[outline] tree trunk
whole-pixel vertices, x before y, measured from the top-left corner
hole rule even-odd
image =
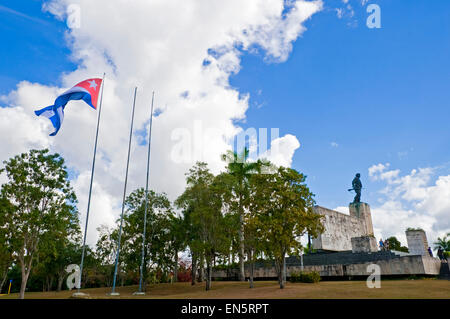
[[[205,259],[201,258],[198,260],[200,261],[199,270],[198,278],[198,282],[203,282],[204,280],[205,275],[204,272],[204,260]]]
[[[239,202],[240,207],[239,208],[239,220],[240,224],[239,233],[239,253],[240,273],[240,281],[245,281],[244,255],[245,254],[244,247],[244,221],[243,210],[241,206],[242,200],[242,195],[240,195]]]
[[[253,252],[251,249],[249,253],[249,257],[250,275],[250,288],[254,288],[254,282],[253,284],[254,274],[254,265],[253,256]]]
[[[8,268],[10,267],[6,267],[6,269],[3,273],[2,278],[2,280],[0,284],[0,293],[1,293],[3,286],[6,281],[8,272]]]
[[[21,286],[20,288],[19,299],[24,299],[24,296],[26,288],[28,278],[29,274],[29,271],[28,274],[24,271],[26,270],[22,270]]]
[[[197,270],[197,258],[193,253],[192,256],[192,261],[191,278],[191,285],[195,285],[196,276]]]
[[[49,280],[47,282],[47,291],[52,291],[53,286],[53,282],[54,278],[53,276],[49,276]]]
[[[24,299],[24,296],[29,275],[31,271],[31,265],[33,258],[32,254],[28,262],[26,262],[24,254],[23,256],[19,256],[19,261],[21,268],[21,286],[19,295],[19,299]]]
[[[65,272],[60,272],[58,275],[57,292],[58,292],[62,291],[62,287],[64,279],[65,275],[64,277]]]
[[[173,282],[177,282],[178,265],[178,251],[176,251],[175,254],[175,260],[174,271]]]
[[[206,273],[207,271],[206,278],[206,291],[209,291],[211,288],[211,258],[208,258],[207,256],[207,262]]]
[[[285,285],[285,258],[283,254],[282,261],[282,262],[280,266],[280,280],[279,278],[280,284],[280,289],[284,289]]]
[[[64,279],[64,277],[60,276],[58,279],[57,292],[58,292],[62,291],[62,287]]]

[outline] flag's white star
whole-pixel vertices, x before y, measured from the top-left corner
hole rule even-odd
[[[90,88],[94,88],[95,91],[97,87],[97,82],[96,84],[95,80],[91,80],[93,81],[88,81],[88,82],[90,85],[89,89]]]

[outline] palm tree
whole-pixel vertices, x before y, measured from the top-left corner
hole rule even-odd
[[[239,217],[239,253],[240,275],[240,280],[245,282],[244,255],[245,251],[244,246],[244,215],[245,201],[248,190],[248,181],[251,175],[260,171],[261,165],[261,161],[253,162],[248,162],[249,152],[248,148],[244,148],[240,154],[229,150],[227,153],[222,155],[222,159],[228,163],[227,168],[228,174],[233,177],[233,188],[232,190],[234,199],[237,205],[237,210]]]
[[[450,233],[446,233],[448,234],[442,238],[438,237],[436,242],[433,244],[435,245],[434,249],[437,250],[437,249],[441,248],[445,251],[450,251],[450,238],[447,238],[447,236],[450,237]]]

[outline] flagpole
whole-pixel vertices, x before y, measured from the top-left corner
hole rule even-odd
[[[143,234],[142,253],[140,271],[139,291],[134,294],[146,294],[142,290],[143,277],[144,265],[145,245],[146,235],[147,215],[148,209],[148,195],[149,173],[150,161],[151,149],[152,119],[153,115],[154,97],[154,91],[152,94],[151,111],[150,118],[149,135],[147,165],[146,185],[145,196],[145,202],[144,225]]]
[[[89,191],[86,217],[84,237],[83,241],[82,254],[80,268],[80,275],[77,289],[77,293],[80,294],[82,275],[84,262],[87,233],[89,216],[92,190],[94,174],[96,156],[98,136],[102,105],[104,85],[105,73],[103,75],[101,86],[101,91],[99,109],[96,132],[93,160],[92,165],[91,171],[91,175]]]
[[[137,87],[135,87],[133,104],[131,124],[129,142],[127,162],[125,179],[123,197],[122,210],[121,215],[119,232],[118,243],[118,248],[116,256],[115,264],[115,268],[114,275],[112,291],[109,295],[120,295],[119,293],[115,292],[116,280],[118,266],[118,262],[120,253],[120,248],[122,229],[124,211],[126,195],[126,191],[128,175],[129,164],[131,145],[133,128],[135,108],[136,96],[137,91]]]

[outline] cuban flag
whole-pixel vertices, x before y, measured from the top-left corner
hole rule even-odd
[[[103,80],[99,78],[92,78],[79,83],[56,98],[54,105],[48,106],[34,112],[38,116],[43,116],[49,118],[55,129],[55,131],[49,135],[54,137],[58,132],[62,124],[64,117],[64,109],[67,103],[71,100],[83,100],[94,109],[97,109],[97,102],[100,89]]]

